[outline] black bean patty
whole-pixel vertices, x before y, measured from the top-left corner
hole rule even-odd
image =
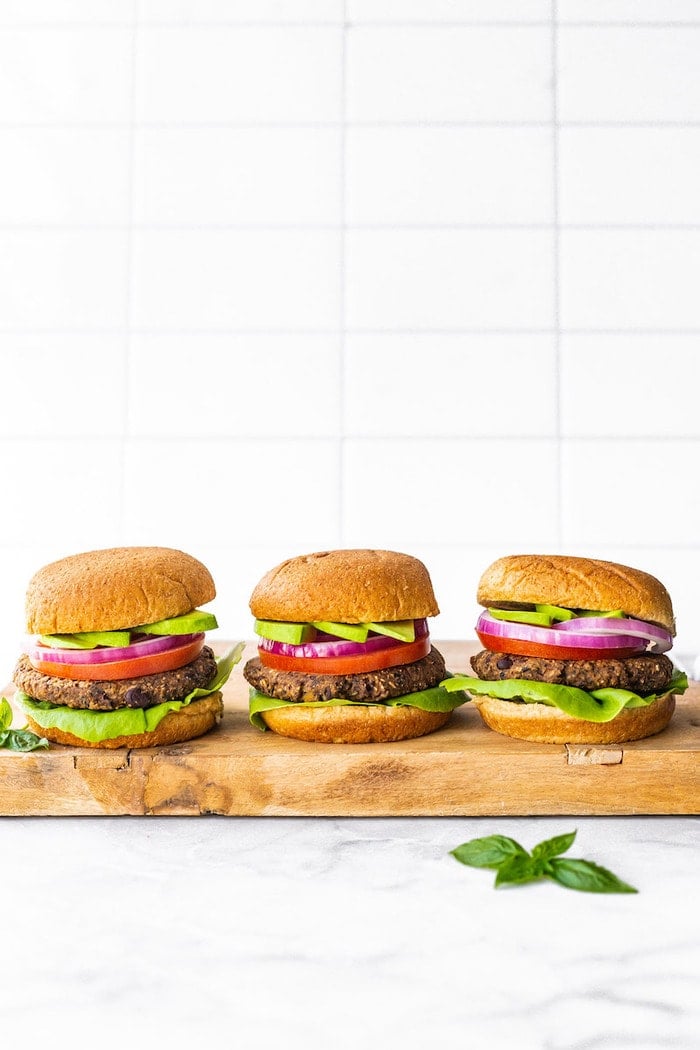
[[[18,688],[34,699],[74,708],[107,711],[123,708],[147,708],[168,700],[183,700],[194,688],[206,688],[213,680],[218,670],[212,650],[205,645],[197,658],[186,665],[175,670],[134,678],[112,681],[92,681],[74,680],[49,676],[34,670],[27,656],[23,655],[16,666],[13,679]]]
[[[360,701],[379,701],[430,688],[436,685],[446,677],[444,657],[432,647],[427,656],[413,663],[361,674],[345,675],[331,675],[297,672],[283,672],[264,667],[259,658],[250,659],[244,667],[244,676],[255,689],[268,696],[294,702],[310,702],[339,698]]]
[[[485,680],[524,679],[573,686],[586,690],[614,687],[628,690],[643,696],[660,692],[668,686],[673,673],[673,665],[665,655],[641,655],[623,659],[587,660],[559,660],[513,655],[483,650],[470,659],[472,667],[478,677]]]

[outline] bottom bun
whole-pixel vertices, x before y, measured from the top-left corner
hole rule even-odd
[[[314,742],[351,744],[393,742],[422,736],[441,728],[449,719],[452,712],[430,712],[408,706],[392,707],[381,705],[338,706],[325,709],[308,707],[302,703],[264,712],[262,716],[269,729],[283,736]]]
[[[28,727],[34,732],[52,742],[74,746],[94,748],[139,748],[179,743],[202,735],[214,727],[223,715],[223,700],[221,692],[215,692],[176,711],[169,711],[154,730],[141,734],[121,736],[96,742],[87,741],[54,727],[44,728],[27,716]]]
[[[660,732],[668,725],[675,708],[674,694],[667,694],[645,707],[626,709],[609,722],[597,723],[575,718],[555,708],[540,703],[519,703],[483,696],[474,696],[473,701],[486,725],[497,732],[511,737],[544,743],[586,743],[597,744],[619,743],[644,738]]]

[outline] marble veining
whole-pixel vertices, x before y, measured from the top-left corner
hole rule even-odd
[[[700,1043],[700,910],[697,905],[700,818],[662,817],[366,819],[84,818],[3,818],[0,822],[3,861],[2,1030],[6,1045],[32,1046],[69,1031],[81,1045],[276,1048],[465,1046],[528,1050],[616,1050],[620,1048],[696,1050]],[[547,883],[495,892],[492,873],[464,868],[449,856],[449,849],[470,838],[495,832],[514,836],[526,846],[576,827],[579,834],[570,854],[596,860],[639,888],[636,897],[578,894]]]

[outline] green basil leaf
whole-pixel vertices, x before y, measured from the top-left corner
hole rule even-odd
[[[5,730],[0,733],[0,749],[4,746],[9,737],[11,730]]]
[[[544,871],[544,865],[527,854],[523,855],[518,854],[505,861],[498,869],[494,884],[495,888],[507,885],[521,884],[537,880],[543,877]]]
[[[638,893],[635,888],[621,880],[610,871],[589,861],[572,859],[555,859],[548,861],[545,867],[545,874],[561,885],[571,889],[587,892],[600,893]]]
[[[532,856],[541,861],[546,861],[558,856],[568,850],[574,842],[576,835],[576,830],[571,833],[565,834],[551,838],[540,843],[535,846],[532,851]]]
[[[41,748],[49,748],[49,741],[28,730],[9,730],[7,734],[8,739],[4,746],[11,750],[21,752],[29,752]]]
[[[8,700],[4,696],[0,700],[0,732],[8,729],[11,725],[13,717],[13,712]]]
[[[520,844],[511,838],[504,836],[494,835],[471,840],[455,848],[451,853],[460,863],[477,868],[497,868],[505,862],[515,856],[529,857],[529,855]]]

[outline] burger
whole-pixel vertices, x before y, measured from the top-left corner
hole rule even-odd
[[[457,676],[442,684],[447,689],[467,689],[487,726],[507,736],[548,743],[614,743],[638,739],[658,733],[668,725],[675,707],[674,695],[687,689],[687,679],[665,655],[671,648],[676,626],[670,596],[658,579],[638,569],[600,560],[562,556],[518,555],[499,559],[486,569],[478,583],[477,602],[486,607],[479,617],[475,630],[484,649],[470,659],[475,676]]]
[[[440,684],[447,676],[443,657],[431,644],[426,618],[439,614],[428,570],[419,560],[405,554],[380,550],[353,549],[320,552],[289,559],[268,572],[256,586],[249,602],[259,640],[258,656],[248,661],[243,672],[250,686],[250,719],[253,725],[292,738],[329,743],[361,743],[395,741],[422,736],[444,726],[454,709],[468,699],[462,691],[448,693]]]
[[[240,653],[241,646],[218,661],[205,641],[205,632],[218,626],[214,615],[197,607],[215,598],[215,583],[202,562],[178,550],[156,547],[125,547],[81,553],[46,565],[30,581],[26,598],[27,641],[14,673],[17,705],[25,712],[30,729],[56,743],[101,748],[140,747],[181,742],[204,734],[218,723],[224,713],[221,689]]]

